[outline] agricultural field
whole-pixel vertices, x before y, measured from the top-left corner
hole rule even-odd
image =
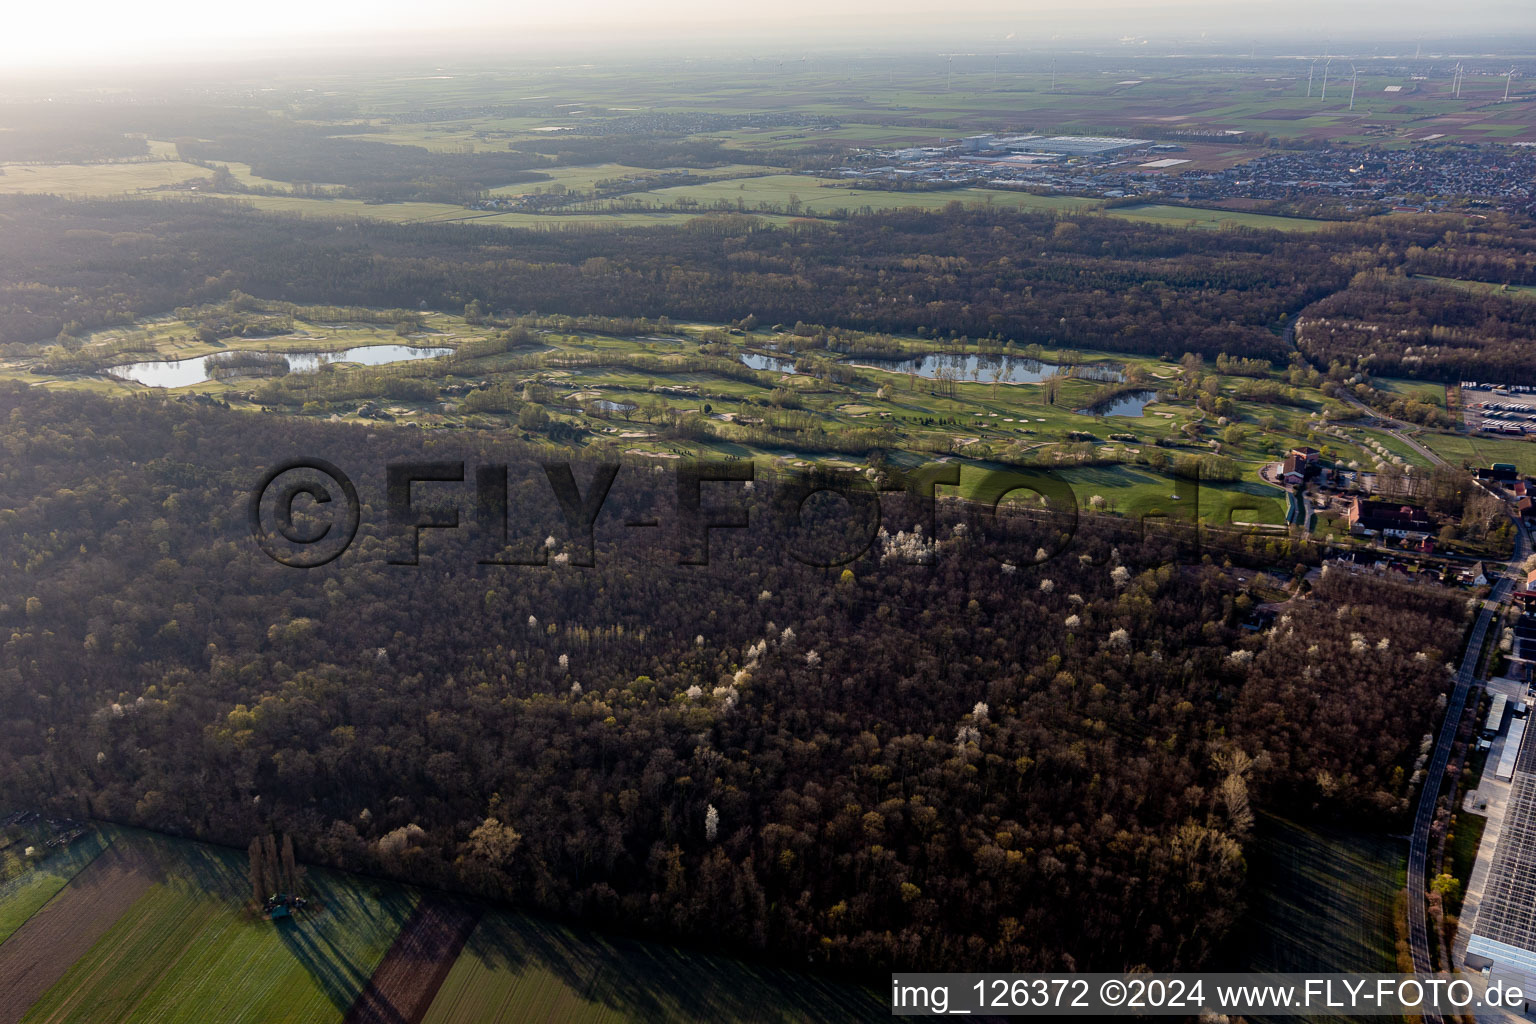
[[[457,1024],[464,1021],[511,1024],[531,1019],[586,1024],[688,1020],[781,1022],[858,1021],[887,1017],[890,1012],[877,992],[744,963],[716,955],[670,949],[630,939],[597,936],[532,917],[494,911],[484,916],[457,959],[423,1020],[425,1024]]]
[[[50,900],[40,905],[8,886],[0,886],[0,919],[26,915],[0,942],[0,1020],[28,1022],[199,1021],[430,1021],[559,1019],[572,1021],[733,1020],[853,1020],[887,1015],[872,991],[645,942],[616,939],[421,893],[415,889],[318,868],[305,869],[306,907],[285,921],[272,921],[252,903],[245,853],[114,826],[99,826],[72,847],[68,856],[87,865],[64,880]],[[60,863],[34,868],[62,873]]]
[[[512,184],[491,189],[490,194],[494,196],[517,196],[543,192],[547,193],[561,188],[578,193],[592,192],[598,182],[637,176],[651,176],[671,172],[686,172],[711,180],[742,178],[772,172],[774,168],[756,164],[742,164],[726,165],[704,169],[680,168],[646,168],[610,163],[592,165],[556,166],[540,169],[539,173],[546,175],[548,180]]]
[[[360,993],[419,897],[411,890],[320,870],[310,871],[307,884],[314,908],[293,925],[278,925],[250,907],[250,887],[244,853],[127,830],[110,829],[112,849],[121,853],[125,865],[102,887],[139,893],[86,951],[62,961],[60,977],[28,1009],[22,1021],[110,1021],[131,1019],[251,1021],[340,1019]],[[27,944],[55,910],[50,903],[0,948],[2,962],[13,943]]]
[[[175,160],[143,160],[131,162],[109,162],[86,164],[0,164],[0,194],[53,194],[63,196],[109,196],[141,192],[200,177],[207,177],[210,172],[205,168]]]
[[[669,206],[682,199],[706,207],[723,201],[775,224],[791,216],[812,217],[872,210],[941,208],[953,202],[1033,212],[1094,213],[1165,225],[1214,229],[1228,226],[1293,231],[1325,230],[1330,222],[1219,209],[1155,205],[1100,210],[1103,200],[1082,197],[1038,195],[1020,190],[975,188],[919,192],[873,190],[803,175],[775,174],[749,177],[723,177],[707,183],[631,193],[591,212],[582,203],[579,213],[535,213],[471,209],[444,203],[418,202],[370,203],[357,199],[206,193],[204,197],[239,202],[259,210],[338,218],[362,217],[397,223],[437,223],[464,222],[522,228],[628,227],[684,224],[711,211],[670,208],[638,211],[624,208],[624,202],[636,200]],[[552,182],[535,182],[502,187],[492,192],[512,196],[548,191]],[[581,182],[588,176],[565,175],[566,181]],[[184,199],[186,193],[160,193]]]
[[[760,203],[806,216],[864,209],[934,209],[955,201],[1015,209],[1078,212],[1102,206],[1099,200],[1060,196],[1039,196],[1015,190],[974,188],[921,192],[885,191],[851,187],[844,182],[803,175],[781,174],[674,187],[636,193],[627,198],[669,203],[687,199],[703,206],[723,202],[740,205],[745,212],[754,212]]]
[[[1186,226],[1209,229],[1236,227],[1305,232],[1323,230],[1329,227],[1330,222],[1298,217],[1286,217],[1222,209],[1198,208],[1159,204],[1146,204],[1105,210],[1105,214],[1131,220],[1163,225]]]
[[[0,942],[4,941],[34,913],[48,902],[99,855],[106,844],[100,835],[94,832],[62,848],[50,849],[41,829],[22,827],[5,831],[0,838],[6,845],[0,849]]]
[[[544,114],[488,121],[474,127],[512,133],[571,124],[585,112],[706,110],[723,113],[781,110],[820,114],[837,122],[833,127],[775,127],[710,133],[740,148],[792,148],[834,139],[892,146],[923,144],[936,137],[935,121],[958,131],[1014,127],[1036,131],[1171,128],[1221,133],[1263,133],[1286,138],[1328,137],[1391,145],[1435,135],[1446,141],[1511,141],[1536,139],[1536,115],[1526,103],[1501,104],[1505,86],[1502,71],[1468,74],[1459,100],[1450,91],[1452,59],[1427,53],[1412,63],[1416,76],[1402,74],[1405,57],[1360,60],[1355,109],[1349,110],[1348,66],[1334,61],[1326,98],[1322,94],[1323,62],[1304,57],[1258,57],[1250,68],[1215,70],[1198,58],[1166,60],[1108,71],[1043,51],[921,57],[820,58],[689,61],[690,96],[680,97],[671,78],[615,65],[584,68],[579,95],[560,69],[534,69],[516,75],[494,68],[466,68],[433,82],[384,77],[355,84],[382,118],[424,101],[446,107],[497,98],[500,102],[545,110]],[[387,126],[393,140],[425,144],[435,136],[480,144],[461,124],[451,132],[409,124]],[[1516,81],[1511,98],[1529,97],[1531,85]],[[1314,87],[1308,97],[1308,72],[1313,71]]]

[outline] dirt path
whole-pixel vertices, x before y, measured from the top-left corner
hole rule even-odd
[[[346,1016],[346,1024],[419,1024],[478,920],[479,912],[476,908],[428,896],[416,909]]]
[[[154,875],[133,857],[114,846],[106,850],[0,945],[0,1024],[15,1024],[154,883]]]

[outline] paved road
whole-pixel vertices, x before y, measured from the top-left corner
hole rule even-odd
[[[1356,407],[1373,420],[1384,430],[1430,461],[1432,465],[1450,465],[1447,461],[1436,453],[1420,444],[1404,431],[1412,428],[1410,424],[1388,417],[1357,399],[1342,388],[1337,394],[1340,399]]]
[[[1484,642],[1496,611],[1513,589],[1513,581],[1508,575],[1498,579],[1483,606],[1467,644],[1435,749],[1430,762],[1410,838],[1408,865],[1408,920],[1410,944],[1415,972],[1434,974],[1430,953],[1426,887],[1429,849],[1429,832],[1454,739],[1460,725],[1465,705],[1474,681]],[[1517,567],[1527,554],[1528,540],[1525,530],[1517,526],[1513,566]],[[1439,1014],[1425,1013],[1424,1024],[1444,1024]]]

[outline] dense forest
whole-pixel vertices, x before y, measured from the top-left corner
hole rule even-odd
[[[1361,273],[1349,286],[1308,308],[1296,331],[1298,348],[1320,366],[1338,362],[1382,376],[1402,376],[1444,381],[1479,380],[1536,385],[1536,303],[1527,296],[1494,291],[1476,292],[1399,275]]]
[[[933,526],[901,496],[871,554],[841,568],[819,569],[792,559],[770,531],[713,530],[708,566],[678,565],[674,473],[655,466],[623,465],[597,520],[593,567],[561,514],[549,473],[505,435],[403,430],[231,412],[209,401],[103,397],[0,385],[0,453],[0,803],[36,804],[239,845],[273,829],[293,836],[301,858],[410,878],[580,918],[858,970],[1191,967],[1206,961],[1242,909],[1245,845],[1260,807],[1384,820],[1407,807],[1421,736],[1430,729],[1464,619],[1457,598],[1331,574],[1263,631],[1248,630],[1254,601],[1220,565],[1184,558],[1172,540],[1112,518],[1083,516],[1068,540],[1055,517],[996,522],[946,502]],[[361,493],[361,528],[350,550],[324,568],[296,570],[267,559],[254,542],[245,510],[251,489],[275,459],[324,457],[352,474]],[[485,565],[471,483],[417,484],[420,504],[457,498],[465,529],[423,531],[421,565],[399,565],[410,539],[386,528],[385,463],[427,460],[503,465],[517,558],[543,565]],[[772,520],[770,482],[707,484],[705,504]],[[805,503],[809,529],[840,530],[840,503]],[[573,476],[586,495],[597,469],[578,465]]]
[[[1099,215],[1067,219],[1002,210],[897,211],[767,231],[757,218],[735,214],[700,218],[688,228],[553,231],[313,220],[261,214],[228,203],[151,201],[68,202],[46,198],[0,199],[0,343],[44,341],[73,325],[99,327],[240,291],[286,301],[461,310],[471,301],[493,310],[733,320],[752,315],[764,323],[803,321],[858,329],[986,338],[1177,357],[1183,351],[1283,360],[1288,350],[1280,329],[1297,311],[1348,285],[1353,274],[1381,263],[1380,250],[1432,243],[1439,233],[1435,219],[1353,225],[1314,235],[1158,228]]]

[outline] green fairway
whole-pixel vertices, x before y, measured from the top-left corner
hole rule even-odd
[[[718,956],[627,939],[612,939],[527,917],[495,912],[485,915],[458,958],[425,1017],[425,1024],[454,1024],[465,1021],[499,1024],[538,1020],[577,1024],[609,1024],[677,1021],[754,1022],[843,1022],[889,1018],[888,1004],[875,991],[772,968],[760,967]]]
[[[1108,510],[1138,519],[1150,516],[1161,516],[1185,523],[1197,517],[1209,526],[1222,527],[1252,523],[1277,525],[1285,523],[1286,499],[1281,490],[1258,481],[1199,481],[1198,485],[1142,466],[1123,465],[1058,470],[1053,474],[1067,480],[1081,508],[1088,508],[1092,496],[1105,497]]]

